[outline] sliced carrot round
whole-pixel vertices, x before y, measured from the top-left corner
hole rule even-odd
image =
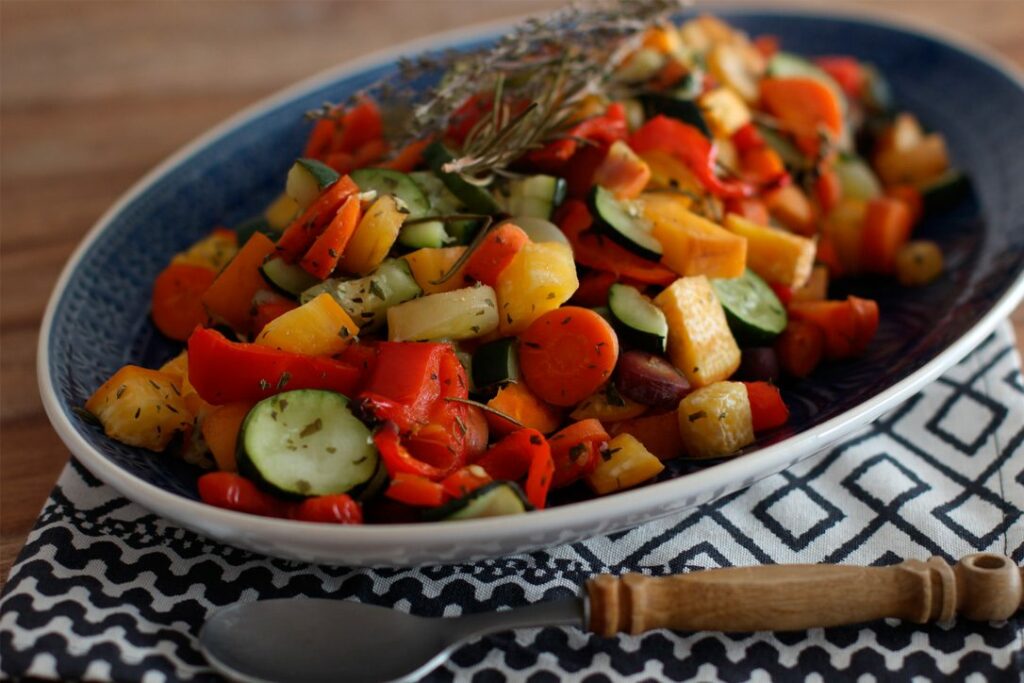
[[[617,336],[608,322],[592,310],[569,306],[553,310],[537,318],[520,337],[519,357],[521,370],[528,387],[542,400],[558,406],[570,406],[582,401],[608,380],[615,366],[619,350]]]
[[[182,342],[187,339],[196,326],[204,324],[207,319],[207,313],[201,299],[202,295],[212,284],[218,275],[215,270],[206,267],[182,263],[172,263],[160,273],[154,284],[152,300],[152,316],[155,326],[166,336]]]

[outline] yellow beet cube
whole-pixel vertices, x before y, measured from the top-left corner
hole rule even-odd
[[[816,240],[781,230],[757,224],[736,214],[728,214],[725,220],[725,227],[735,234],[747,240],[747,266],[767,281],[784,285],[795,289],[803,286],[811,275],[816,251]]]
[[[408,263],[414,279],[426,295],[452,291],[465,287],[467,283],[465,275],[461,272],[454,275],[442,283],[433,284],[449,271],[466,250],[464,246],[441,248],[423,248],[402,256]]]
[[[724,311],[707,278],[702,276],[680,278],[654,299],[654,303],[664,312],[668,325],[668,355],[673,364],[682,372],[692,386],[702,387],[727,378],[740,366],[740,350],[728,326]]]
[[[661,243],[663,251],[662,263],[680,275],[689,276],[703,275],[716,278],[730,278],[742,276],[746,266],[747,244],[745,239],[688,210],[689,198],[672,194],[651,193],[643,196],[644,214],[652,224],[652,235]]]
[[[751,121],[751,113],[743,99],[732,90],[725,87],[718,87],[700,96],[698,103],[716,138],[729,138],[738,130]]]
[[[529,241],[516,255],[507,267],[499,274],[495,288],[498,300],[499,330],[501,336],[511,336],[524,331],[536,318],[568,301],[579,285],[571,248],[567,245],[555,242],[534,243]]]
[[[285,313],[266,324],[255,340],[257,344],[290,352],[316,356],[327,356],[340,353],[351,343],[359,331],[359,327],[331,295],[325,292],[301,306]]]
[[[194,418],[181,395],[180,381],[170,374],[137,366],[129,365],[123,367],[94,392],[85,405],[86,410],[99,419],[107,436],[127,445],[143,447],[155,451],[163,451],[176,433],[191,426]]]
[[[630,434],[622,433],[608,442],[608,457],[602,459],[594,470],[585,477],[588,486],[598,494],[606,494],[635,486],[656,476],[665,468],[662,462],[645,448],[643,444]]]
[[[745,386],[738,382],[718,382],[697,390],[682,399],[678,408],[679,425],[684,451],[692,458],[707,458],[728,456],[754,441],[754,435],[750,404]]]

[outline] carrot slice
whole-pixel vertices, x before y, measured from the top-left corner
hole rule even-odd
[[[250,238],[202,296],[202,301],[210,315],[225,322],[238,332],[251,332],[253,321],[252,300],[258,290],[269,288],[259,269],[266,258],[274,252],[274,244],[267,236],[257,232]]]
[[[325,227],[334,217],[339,209],[349,196],[358,193],[360,188],[346,175],[341,178],[324,191],[315,201],[286,228],[277,243],[277,251],[286,261],[293,262],[309,248]]]
[[[410,143],[404,147],[390,160],[382,164],[381,167],[407,173],[413,171],[422,161],[422,153],[432,140],[428,138]]]
[[[841,134],[843,125],[841,105],[832,89],[819,81],[811,78],[788,77],[784,78],[765,78],[760,81],[760,91],[762,102],[769,111],[777,116],[785,129],[794,135],[801,150],[810,155],[816,155],[820,145],[819,128],[823,127],[837,137]]]
[[[797,377],[805,377],[811,373],[821,361],[824,352],[825,336],[821,329],[812,323],[800,320],[790,320],[786,329],[776,341],[775,348],[780,364],[787,374]]]
[[[317,159],[321,159],[328,150],[334,135],[335,129],[335,122],[333,119],[323,118],[317,121],[312,130],[303,153],[303,157]]]
[[[301,267],[316,278],[323,279],[327,278],[337,265],[338,261],[354,231],[358,223],[360,214],[360,202],[358,196],[352,194],[346,200],[324,232],[320,235],[306,253],[300,263]]]
[[[885,194],[906,204],[911,213],[911,225],[914,226],[918,223],[923,213],[923,198],[920,190],[911,185],[897,185],[886,188]]]
[[[618,341],[615,332],[606,320],[590,309],[569,306],[549,311],[535,320],[521,336],[519,354],[521,370],[528,387],[541,399],[558,406],[574,405],[593,393],[609,379],[618,357]]]
[[[870,271],[887,274],[895,272],[896,254],[909,239],[912,227],[912,218],[911,209],[902,200],[886,197],[869,200],[863,226],[861,262]]]
[[[182,263],[170,263],[155,280],[152,298],[152,319],[157,328],[166,336],[182,342],[187,339],[196,326],[204,324],[208,317],[201,298],[217,277],[216,271],[208,267]]]
[[[534,429],[544,434],[554,432],[561,423],[562,419],[560,412],[539,399],[522,383],[507,385],[499,390],[495,397],[488,402],[488,406],[517,420],[525,427]],[[492,431],[500,435],[507,434],[521,428],[507,420],[491,413],[487,413],[486,420]]]
[[[511,223],[505,223],[489,233],[467,261],[465,269],[465,273],[476,280],[493,287],[496,283],[499,275],[509,264],[524,245],[529,242],[529,238],[522,229]]]
[[[217,464],[218,469],[224,471],[237,471],[236,458],[237,441],[243,421],[254,404],[247,401],[229,403],[215,407],[202,421],[201,429],[203,438],[206,442]]]

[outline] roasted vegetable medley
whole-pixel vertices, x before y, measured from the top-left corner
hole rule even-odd
[[[877,304],[861,297],[828,298],[833,279],[865,274],[919,287],[941,276],[943,255],[935,243],[912,239],[921,216],[958,196],[966,182],[950,165],[943,137],[894,107],[883,73],[854,57],[790,55],[770,36],[750,37],[707,15],[676,25],[653,15],[646,26],[609,26],[602,14],[603,33],[587,38],[584,21],[555,49],[551,24],[537,23],[486,49],[408,67],[445,72],[412,105],[369,92],[316,113],[306,147],[286,175],[284,191],[259,217],[235,228],[219,228],[172,259],[153,284],[152,320],[161,333],[188,346],[158,370],[126,365],[95,391],[85,407],[113,440],[155,451],[174,451],[210,471],[197,480],[203,502],[255,514],[338,523],[465,519],[545,508],[552,489],[584,486],[599,495],[657,479],[669,459],[730,457],[787,422],[789,413],[776,384],[798,381],[820,365],[859,356],[870,344],[880,321]],[[414,114],[397,128],[391,120],[404,111]]]

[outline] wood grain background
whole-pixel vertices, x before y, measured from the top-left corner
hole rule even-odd
[[[236,111],[301,78],[348,59],[419,36],[475,22],[543,10],[561,4],[551,0],[410,0],[330,2],[105,2],[0,0],[0,385],[0,577],[2,581],[68,455],[43,413],[35,380],[35,348],[43,310],[59,271],[79,240],[105,209],[140,176],[183,144]],[[990,46],[1020,65],[1024,64],[1024,2],[1017,0],[912,1],[843,3],[856,8],[908,18],[926,26],[946,27]],[[1023,307],[1014,315],[1020,348],[1024,349]],[[711,11],[722,2],[704,4]]]

